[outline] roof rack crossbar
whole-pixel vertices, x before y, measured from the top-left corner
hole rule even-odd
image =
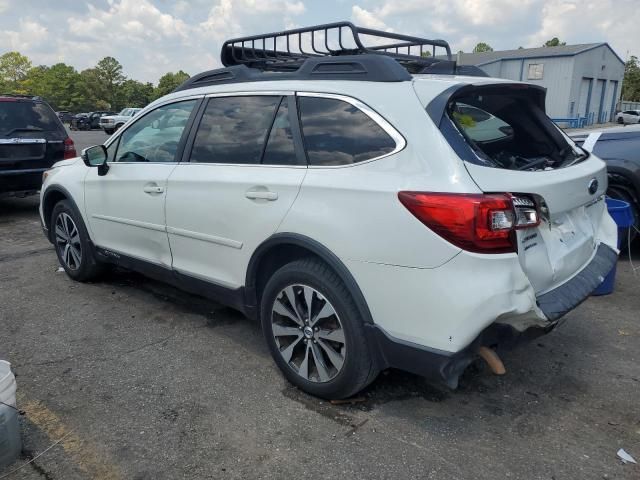
[[[431,52],[434,57],[438,47],[444,49],[448,60],[452,60],[450,47],[446,41],[438,39],[433,40],[366,28],[358,27],[349,22],[332,23],[265,34],[242,37],[225,41],[221,54],[222,62],[225,66],[244,65],[262,70],[276,71],[290,71],[295,65],[300,66],[305,59],[313,57],[370,54],[380,54],[392,57],[402,64],[409,63],[414,64],[424,59],[425,47],[431,47]],[[337,36],[337,46],[333,44]],[[366,43],[363,37],[367,37]]]

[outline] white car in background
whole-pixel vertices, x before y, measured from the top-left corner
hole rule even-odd
[[[616,122],[619,124],[636,124],[640,123],[640,110],[628,110],[620,112],[616,115]]]
[[[108,263],[126,267],[227,304],[259,321],[273,358],[289,381],[308,393],[327,398],[345,398],[361,390],[385,368],[400,368],[455,387],[461,372],[480,354],[497,374],[505,371],[493,348],[516,344],[518,338],[549,333],[563,316],[587,298],[617,262],[617,229],[606,208],[607,172],[603,161],[577,146],[544,114],[545,90],[537,86],[480,76],[459,76],[454,64],[447,74],[428,74],[433,61],[416,55],[406,68],[407,54],[394,58],[365,50],[359,55],[308,56],[296,71],[290,65],[301,57],[278,57],[265,66],[241,39],[225,43],[223,63],[231,68],[201,73],[150,105],[103,144],[85,149],[80,158],[60,162],[46,173],[39,206],[43,228],[68,276],[80,282],[96,278]],[[415,42],[415,38],[395,35],[391,39]],[[423,40],[428,45],[447,46],[446,42]],[[334,25],[313,27],[322,32]]]
[[[101,117],[99,125],[107,134],[111,135],[121,127],[135,115],[143,109],[141,108],[125,108],[120,112],[116,115],[112,115]]]

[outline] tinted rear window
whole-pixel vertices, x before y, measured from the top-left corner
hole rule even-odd
[[[299,101],[300,114],[305,143],[310,165],[329,166],[351,164],[375,158],[392,152],[396,146],[395,141],[372,119],[352,104],[336,99],[300,96]]]
[[[38,102],[16,101],[0,101],[0,134],[5,135],[9,134],[17,129],[27,130],[58,131],[61,129],[60,122],[54,111],[48,105]]]

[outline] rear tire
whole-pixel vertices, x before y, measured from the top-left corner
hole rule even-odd
[[[104,271],[104,265],[96,260],[91,242],[82,218],[76,212],[68,200],[64,200],[57,203],[53,208],[50,226],[56,252],[60,264],[71,278],[77,281],[84,282],[94,279]]]
[[[326,264],[310,257],[287,264],[274,273],[265,286],[261,301],[260,315],[263,333],[275,362],[290,382],[307,393],[327,399],[340,399],[354,395],[374,380],[377,374],[367,342],[363,323],[356,305],[344,283]]]

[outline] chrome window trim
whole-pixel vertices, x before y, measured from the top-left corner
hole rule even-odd
[[[368,163],[382,159],[395,154],[403,150],[407,144],[406,140],[396,128],[376,111],[363,102],[355,98],[346,95],[330,93],[297,91],[295,96],[303,97],[326,98],[344,101],[356,107],[375,122],[379,126],[394,140],[396,147],[389,153],[358,162],[341,165],[308,165],[308,168],[317,169],[325,169],[348,168]],[[300,118],[300,127],[301,135],[304,137],[302,122]]]

